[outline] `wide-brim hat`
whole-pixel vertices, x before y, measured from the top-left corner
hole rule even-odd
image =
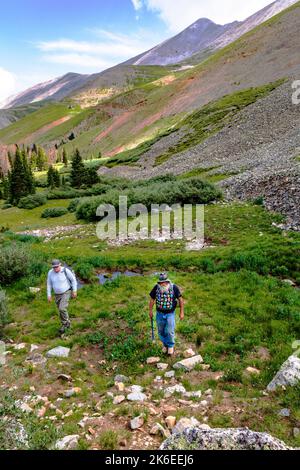
[[[158,283],[171,282],[166,273],[161,273],[159,276]]]

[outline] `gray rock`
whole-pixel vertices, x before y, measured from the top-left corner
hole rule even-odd
[[[142,415],[139,416],[134,418],[130,421],[130,428],[133,430],[141,428],[144,424],[144,416]]]
[[[26,361],[34,365],[39,365],[43,366],[46,364],[47,360],[42,354],[36,353],[32,353],[27,357]]]
[[[170,436],[171,434],[169,430],[165,429],[160,423],[155,423],[153,427],[151,428],[150,433],[152,435],[156,435],[160,434],[165,438],[171,437]]]
[[[294,428],[293,429],[293,435],[295,438],[299,437],[300,433],[300,429],[296,427]]]
[[[139,393],[143,392],[143,387],[138,385],[133,385],[129,387],[130,392],[135,393]]]
[[[201,355],[197,355],[180,361],[174,364],[173,367],[175,369],[183,369],[187,371],[191,371],[197,364],[203,363],[203,359]]]
[[[46,353],[46,357],[51,358],[56,358],[54,357],[62,358],[66,358],[68,357],[70,352],[70,348],[68,348],[61,346],[59,346],[50,350]]]
[[[172,434],[181,433],[187,428],[194,427],[198,427],[200,424],[198,420],[193,417],[190,418],[184,417],[180,419],[172,430]]]
[[[198,427],[187,427],[183,432],[175,433],[162,444],[160,450],[287,450],[291,449],[283,442],[269,435],[270,434],[251,431],[247,428],[232,428],[224,429],[220,428],[212,429],[201,429]]]
[[[57,441],[55,445],[55,449],[60,450],[72,450],[76,449],[78,445],[79,435],[68,435],[70,436],[66,436],[62,439]]]
[[[282,409],[281,409],[278,414],[280,416],[285,417],[289,417],[290,415],[290,410],[286,408]]]
[[[267,385],[267,391],[275,391],[278,387],[295,386],[300,380],[300,360],[298,357],[291,355],[283,364],[271,382]]]
[[[189,398],[201,398],[202,394],[203,393],[199,390],[200,391],[196,391],[188,392],[184,393],[184,397]]]
[[[148,398],[147,397],[144,393],[140,392],[133,392],[127,395],[127,400],[132,401],[144,401]]]
[[[185,387],[181,384],[176,384],[176,385],[168,387],[165,389],[164,394],[165,398],[167,398],[171,396],[175,393],[185,394],[186,392],[186,391]]]
[[[27,449],[29,445],[27,432],[22,424],[14,418],[9,418],[1,417],[2,421],[5,426],[3,426],[4,439],[10,446],[5,450]]]
[[[116,382],[120,382],[124,383],[129,382],[129,378],[123,375],[119,374],[115,376],[114,381]]]
[[[171,378],[175,377],[175,371],[169,371],[165,373],[164,376],[166,378]]]

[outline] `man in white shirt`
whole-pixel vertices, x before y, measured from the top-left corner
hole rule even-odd
[[[62,325],[59,331],[62,334],[66,332],[70,327],[70,321],[68,312],[68,308],[70,297],[75,298],[77,297],[77,281],[75,276],[71,270],[62,266],[60,261],[56,259],[52,261],[52,269],[48,272],[47,285],[47,292],[48,302],[52,302],[52,290],[54,291],[55,297],[55,302],[58,309]]]

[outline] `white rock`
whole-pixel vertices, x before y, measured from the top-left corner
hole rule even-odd
[[[249,374],[254,375],[258,375],[260,374],[260,370],[256,368],[252,367],[247,367],[246,370]]]
[[[168,429],[172,429],[175,426],[176,422],[176,417],[174,416],[170,416],[166,417],[165,421],[168,428]]]
[[[271,382],[267,385],[267,391],[274,391],[280,387],[282,388],[288,386],[295,386],[300,380],[300,359],[296,356],[292,355],[285,361]]]
[[[164,375],[165,378],[171,378],[175,377],[175,371],[171,370],[172,371],[167,371]]]
[[[176,425],[172,430],[172,434],[180,433],[184,431],[184,429],[191,427],[198,427],[200,424],[200,422],[196,419],[193,417],[190,418],[184,417],[180,419]]]
[[[57,357],[61,358],[62,357],[66,358],[69,356],[70,348],[68,348],[61,346],[59,346],[50,350],[46,353],[46,357],[50,358]]]
[[[66,436],[62,439],[57,441],[55,445],[55,449],[60,450],[72,450],[76,449],[78,445],[79,435],[68,435],[70,436]]]
[[[202,363],[203,361],[203,359],[201,355],[197,355],[190,358],[185,359],[174,364],[173,367],[175,369],[183,369],[187,371],[191,371],[196,365]]]
[[[143,392],[143,387],[139,385],[133,385],[129,387],[130,392],[135,393],[135,392],[139,393]]]
[[[202,394],[203,393],[199,390],[200,391],[196,391],[188,392],[184,393],[184,397],[191,398],[201,398]]]
[[[32,344],[30,348],[30,353],[31,353],[39,348],[39,346]]]
[[[183,356],[186,358],[189,358],[195,356],[195,351],[194,353],[193,349],[189,348],[191,349],[188,349],[183,352]]]
[[[26,343],[22,343],[14,345],[14,349],[17,350],[21,350],[26,348]]]
[[[132,401],[144,401],[148,398],[147,397],[144,393],[138,392],[133,392],[127,395],[127,400]]]
[[[145,416],[141,415],[137,417],[136,417],[130,421],[130,428],[133,430],[140,428],[144,425],[144,417]]]
[[[184,394],[186,393],[186,391],[185,387],[181,384],[176,384],[176,385],[169,387],[166,388],[164,394],[165,398],[167,398],[171,396],[175,393],[179,393]]]
[[[120,396],[116,396],[113,401],[113,404],[116,405],[120,404],[121,403],[126,399],[124,395],[118,395]]]
[[[164,428],[160,423],[157,423],[151,428],[150,433],[152,435],[156,435],[161,434],[163,437],[168,438],[170,435],[170,431]]]
[[[159,362],[160,360],[160,358],[158,357],[149,357],[146,362],[148,363],[146,364],[155,364]]]
[[[166,370],[168,368],[168,364],[166,363],[157,363],[157,368],[160,370]]]

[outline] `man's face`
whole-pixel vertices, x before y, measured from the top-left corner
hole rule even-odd
[[[169,283],[170,282],[160,282],[159,284],[161,285],[159,286],[166,287],[164,288],[168,287]]]
[[[61,265],[57,266],[53,267],[53,268],[56,273],[60,272],[61,268]]]

